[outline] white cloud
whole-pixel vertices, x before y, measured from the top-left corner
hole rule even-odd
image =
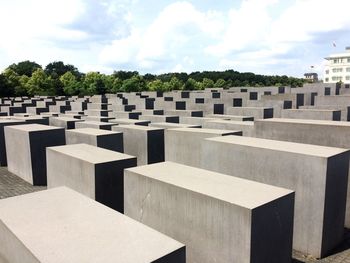
[[[177,59],[183,59],[177,55],[181,53],[181,49],[185,50],[187,45],[198,35],[202,35],[211,38],[217,37],[223,27],[223,23],[221,20],[222,15],[214,11],[202,12],[198,11],[193,5],[188,2],[176,2],[165,7],[153,22],[142,32],[135,30],[126,38],[119,40],[115,40],[112,44],[105,47],[100,54],[100,59],[102,63],[113,64],[117,64],[134,63],[144,69],[150,69],[155,67],[159,67],[159,63],[166,61],[172,60],[174,56],[169,55],[176,53]]]

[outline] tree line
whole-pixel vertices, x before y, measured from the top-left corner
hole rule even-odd
[[[29,61],[24,61],[8,66],[0,75],[0,97],[21,96],[48,95],[52,96],[57,95],[89,95],[122,92],[155,91],[188,90],[201,90],[207,88],[252,87],[269,86],[286,86],[299,87],[303,85],[304,81],[303,79],[285,76],[271,76],[259,75],[252,73],[241,73],[233,70],[193,72],[189,74],[185,73],[170,73],[157,75],[151,74],[142,75],[135,71],[115,71],[109,75],[98,72],[81,73],[75,66],[58,61],[50,63],[44,68],[35,62]]]

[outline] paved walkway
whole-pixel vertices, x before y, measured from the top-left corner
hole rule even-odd
[[[46,187],[38,186],[33,186],[20,178],[12,174],[8,171],[6,167],[0,167],[0,199],[6,198],[10,197],[29,193],[46,189]],[[339,246],[338,251],[341,251],[329,257],[319,260],[314,259],[305,256],[298,252],[293,251],[293,263],[350,263],[350,230],[345,235],[344,242]]]

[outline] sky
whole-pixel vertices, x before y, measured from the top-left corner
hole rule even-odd
[[[185,72],[233,69],[242,72],[270,75],[284,75],[300,77],[307,72],[316,72],[322,75],[325,58],[332,53],[343,52],[346,46],[350,46],[350,0],[192,0],[182,1],[158,0],[0,0],[0,71],[4,70],[8,65],[26,60],[35,61],[44,67],[50,62],[59,61],[76,66],[81,72],[98,71],[108,74],[116,70],[136,70],[143,74],[148,73]]]

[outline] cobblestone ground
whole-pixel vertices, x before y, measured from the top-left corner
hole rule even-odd
[[[6,198],[10,197],[29,193],[46,189],[46,187],[38,186],[33,186],[20,178],[12,174],[8,171],[6,167],[0,167],[0,199]],[[321,260],[317,260],[311,257],[308,257],[296,251],[293,251],[293,263],[350,263],[350,229],[345,234],[344,241],[334,253],[334,254],[328,257]]]
[[[8,171],[6,167],[0,167],[0,199],[29,193],[37,191],[46,189],[46,187],[38,186],[33,186],[20,178],[14,175],[9,172]]]

